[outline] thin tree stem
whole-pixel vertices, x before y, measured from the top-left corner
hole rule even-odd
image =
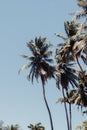
[[[71,104],[69,102],[69,109],[70,121],[70,130],[72,130],[72,117],[71,108]]]
[[[68,113],[67,109],[66,102],[64,102],[64,106],[66,115],[67,126],[68,130],[70,130],[69,127],[69,120]],[[65,98],[64,89],[62,87],[62,93],[64,98]]]
[[[48,104],[45,93],[45,88],[43,83],[42,85],[43,91],[43,95],[46,107],[47,108],[50,120],[51,130],[54,130],[52,118],[51,112],[49,107]]]

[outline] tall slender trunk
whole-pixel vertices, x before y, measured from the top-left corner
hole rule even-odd
[[[70,130],[69,121],[68,113],[67,109],[66,102],[64,102],[64,106],[66,115],[67,126],[68,130]],[[62,88],[63,99],[64,97],[65,99],[64,89]]]
[[[72,117],[71,108],[71,104],[69,102],[69,109],[70,121],[70,130],[72,130]]]
[[[54,130],[52,118],[51,112],[49,107],[48,104],[45,93],[45,88],[43,83],[42,82],[43,94],[43,95],[46,107],[47,108],[50,120],[51,130]]]

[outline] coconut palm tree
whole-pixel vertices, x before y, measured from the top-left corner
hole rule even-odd
[[[58,66],[56,70],[57,70],[56,78],[57,84],[59,86],[61,85],[62,89],[62,92],[64,101],[65,113],[66,111],[67,124],[68,130],[69,130],[73,129],[71,127],[71,102],[68,102],[68,100],[66,100],[67,93],[70,88],[71,85],[73,89],[74,88],[78,88],[79,86],[78,84],[79,80],[78,82],[78,77],[79,71],[76,70],[71,67],[73,65],[77,64],[81,72],[83,72],[83,69],[80,63],[79,62],[79,58],[82,58],[86,64],[87,60],[86,59],[86,53],[87,43],[86,45],[87,39],[86,34],[82,33],[82,31],[84,28],[81,24],[74,22],[76,21],[72,21],[70,22],[68,21],[64,23],[65,33],[66,31],[67,37],[65,37],[61,35],[56,35],[59,37],[63,39],[64,41],[64,43],[63,44],[59,44],[57,49],[56,51],[56,55],[55,60],[56,58],[57,66]],[[69,113],[70,117],[69,119],[68,113],[66,102],[70,103],[69,104]],[[65,96],[64,89],[66,93],[66,95]],[[61,87],[59,87],[57,87],[59,88]],[[70,122],[69,120],[70,118]]]
[[[45,127],[42,126],[41,123],[38,123],[34,125],[31,124],[27,127],[30,128],[32,130],[45,130]]]
[[[54,78],[54,67],[49,64],[49,62],[52,62],[52,59],[49,58],[50,55],[52,55],[52,51],[50,51],[48,50],[51,45],[50,43],[46,43],[46,38],[44,38],[38,37],[40,38],[35,38],[35,41],[32,41],[31,39],[31,41],[27,43],[27,47],[29,48],[32,53],[32,56],[30,56],[23,54],[21,56],[28,59],[30,62],[26,64],[22,67],[19,70],[19,72],[25,69],[30,68],[29,74],[28,75],[28,79],[31,79],[32,83],[35,77],[38,82],[39,77],[40,77],[42,82],[43,96],[45,103],[46,106],[49,114],[50,122],[51,126],[51,130],[53,130],[53,123],[51,114],[50,109],[48,105],[48,104],[45,93],[45,82],[46,82],[48,78]]]
[[[18,124],[14,125],[11,125],[11,130],[18,130],[19,126]]]
[[[68,113],[67,106],[66,102],[68,101],[66,97],[67,95],[68,90],[70,89],[69,85],[71,84],[72,88],[78,87],[77,81],[78,77],[77,73],[78,75],[77,71],[71,68],[64,63],[63,63],[59,64],[59,65],[56,71],[56,83],[59,89],[61,88],[63,96],[64,101],[62,100],[60,101],[64,102],[65,112],[66,113],[67,125],[68,130],[69,130],[73,129],[71,127],[71,103],[69,103],[69,116]],[[70,119],[69,117],[70,115]]]
[[[87,130],[87,120],[85,120],[82,125],[81,127],[80,125],[76,127],[76,130],[78,129],[79,130]]]
[[[70,21],[72,22],[66,21],[64,24],[65,31],[67,35],[66,39],[65,37],[61,35],[56,35],[59,37],[63,39],[64,41],[64,43],[63,44],[59,44],[56,52],[56,56],[55,58],[58,65],[57,69],[58,73],[57,71],[58,74],[56,76],[57,85],[62,87],[63,100],[64,98],[64,101],[67,94],[70,84],[72,87],[73,88],[78,87],[78,82],[77,84],[78,78],[78,72],[74,69],[72,68],[74,67],[70,67],[75,64],[76,64],[75,61],[76,56],[73,53],[73,47],[76,41],[76,35],[78,31],[78,27],[81,25],[78,24],[74,22],[76,21]],[[67,125],[68,130],[72,130],[71,117],[72,119],[71,114],[71,103],[69,103],[69,113],[68,115],[68,110],[67,105],[65,100],[64,102],[65,111],[66,115]],[[66,94],[65,96],[64,89],[66,93]],[[61,49],[60,47],[61,45]]]

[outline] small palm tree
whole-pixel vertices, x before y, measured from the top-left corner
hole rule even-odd
[[[41,123],[38,123],[34,125],[31,124],[27,127],[30,128],[32,130],[45,130],[45,127],[42,126]]]
[[[11,130],[18,130],[19,126],[18,124],[14,125],[11,125]]]
[[[42,82],[43,94],[44,99],[45,103],[46,106],[49,114],[50,122],[51,126],[51,130],[53,130],[53,123],[51,114],[50,109],[48,105],[48,104],[45,93],[45,82],[46,82],[48,78],[54,78],[54,67],[49,64],[49,62],[52,62],[52,59],[49,59],[49,56],[52,55],[52,51],[48,51],[48,49],[51,45],[50,43],[46,43],[46,38],[44,38],[38,37],[40,38],[35,38],[35,41],[33,41],[31,40],[28,44],[27,42],[27,47],[31,50],[32,54],[32,56],[24,55],[25,54],[21,55],[21,56],[28,59],[30,62],[26,64],[22,67],[20,68],[19,72],[25,69],[30,68],[29,74],[28,75],[28,79],[31,79],[32,83],[35,77],[37,81],[38,80],[40,76]]]
[[[82,130],[87,130],[87,120],[85,120],[82,125],[83,126],[77,126],[76,129],[77,130],[77,129]]]

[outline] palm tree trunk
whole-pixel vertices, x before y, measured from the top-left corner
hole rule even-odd
[[[48,104],[45,93],[45,88],[43,83],[42,82],[43,94],[43,95],[46,107],[47,108],[50,120],[51,130],[54,130],[53,125],[52,117],[50,109],[48,105]]]
[[[70,130],[72,130],[72,117],[71,108],[71,104],[69,104],[69,109],[70,121]]]
[[[69,120],[68,113],[67,109],[66,102],[64,102],[64,106],[66,115],[67,126],[68,130],[70,130],[69,125]],[[64,89],[62,88],[63,99],[64,97],[65,99]]]

